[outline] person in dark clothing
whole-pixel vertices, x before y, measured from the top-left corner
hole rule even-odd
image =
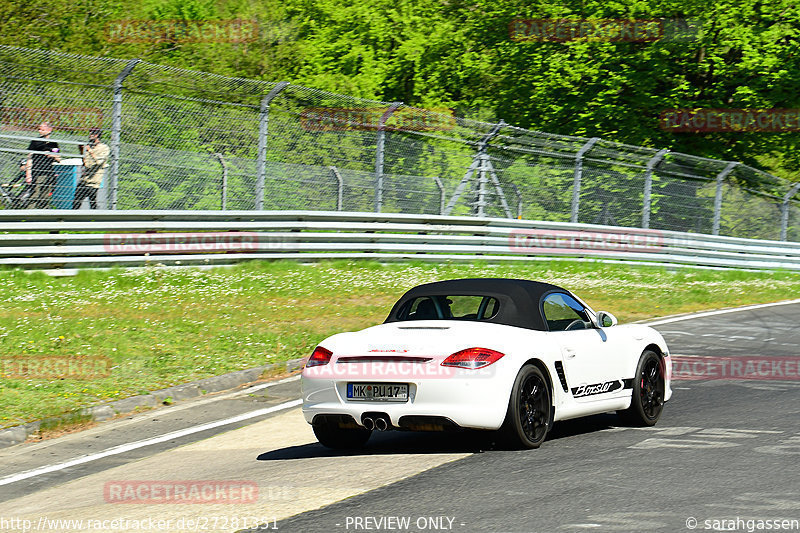
[[[26,171],[26,181],[33,190],[31,200],[33,208],[41,209],[47,207],[54,190],[56,178],[53,164],[60,160],[58,143],[48,140],[53,128],[49,123],[43,122],[38,128],[40,139],[32,140],[27,149],[32,152],[49,152],[47,153],[30,153],[28,161],[28,167]]]
[[[25,182],[28,163],[28,158],[23,158],[19,163],[19,171],[16,177],[1,186],[3,199],[4,203],[11,209],[24,209],[28,207],[29,199],[31,195],[31,188],[26,186]],[[19,187],[22,189],[14,194],[14,189]]]

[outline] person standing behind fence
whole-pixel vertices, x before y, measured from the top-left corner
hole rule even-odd
[[[49,152],[48,154],[40,153],[33,153],[29,154],[26,172],[26,182],[34,189],[31,199],[32,207],[38,209],[47,208],[54,190],[56,178],[53,166],[55,162],[60,161],[59,148],[56,142],[47,140],[54,129],[48,122],[43,122],[38,127],[40,138],[29,143],[28,150],[32,152]]]
[[[77,185],[73,205],[73,209],[79,209],[84,198],[89,198],[90,206],[91,209],[97,209],[97,203],[96,201],[98,190],[102,183],[110,152],[109,146],[99,141],[102,133],[99,128],[92,128],[89,132],[90,143],[83,146],[83,155],[84,169]]]

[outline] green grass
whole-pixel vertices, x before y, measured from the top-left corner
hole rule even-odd
[[[112,361],[111,375],[92,379],[0,379],[1,428],[74,411],[80,407],[138,394],[196,379],[308,355],[317,342],[334,333],[359,329],[383,320],[395,300],[407,289],[420,283],[450,278],[490,276],[527,278],[551,282],[573,290],[595,308],[611,311],[623,322],[692,311],[788,299],[800,292],[800,274],[677,269],[673,270],[631,266],[561,262],[538,262],[522,265],[485,265],[381,264],[366,262],[340,262],[303,265],[292,262],[257,262],[210,270],[149,268],[99,272],[86,270],[71,278],[52,278],[40,273],[1,271],[0,360],[13,356],[40,358],[51,356],[75,358],[106,357]]]

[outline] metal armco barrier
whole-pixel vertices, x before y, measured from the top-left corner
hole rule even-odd
[[[585,224],[452,216],[306,211],[74,211],[30,210],[26,211],[0,211],[0,266],[8,268],[43,269],[117,266],[231,264],[247,260],[261,259],[272,260],[371,259],[380,261],[415,260],[448,261],[523,261],[550,258],[573,258],[579,260],[629,261],[650,264],[729,268],[800,270],[800,243],[747,239],[666,231]]]

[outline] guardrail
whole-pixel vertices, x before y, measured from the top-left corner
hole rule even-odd
[[[252,259],[283,259],[302,260],[345,259],[461,261],[524,261],[560,257],[581,260],[628,261],[650,264],[729,268],[800,270],[800,243],[748,239],[666,231],[585,224],[451,216],[307,211],[92,211],[27,210],[23,211],[0,211],[0,266],[39,269],[155,265],[231,264]]]

